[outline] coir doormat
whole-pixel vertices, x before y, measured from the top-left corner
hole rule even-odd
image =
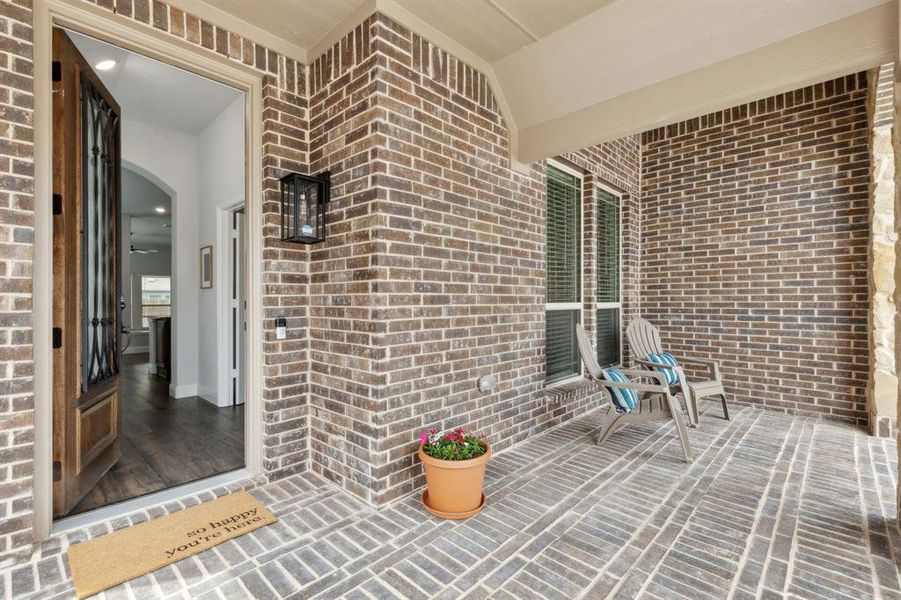
[[[269,524],[278,520],[247,492],[242,491],[225,496],[81,543],[69,546],[68,558],[77,597],[84,598],[162,567]]]

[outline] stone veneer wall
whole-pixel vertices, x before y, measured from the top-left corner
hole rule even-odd
[[[665,342],[678,352],[721,360],[730,400],[780,410],[867,423],[866,388],[868,373],[868,193],[869,171],[866,73],[860,73],[643,133],[641,287],[642,314],[660,326]]]
[[[278,239],[278,178],[284,170],[307,171],[307,114],[305,68],[295,61],[156,0],[96,0],[97,5],[123,17],[260,71],[263,81],[263,199],[264,222],[262,280],[265,337],[263,375],[263,463],[269,477],[285,476],[307,468],[309,455],[308,433],[306,321],[307,250],[283,245]],[[0,503],[0,565],[29,555],[32,541],[32,519],[34,406],[32,337],[33,183],[33,123],[32,6],[31,0],[0,1],[0,283]],[[273,317],[287,316],[292,338],[275,342]]]
[[[311,166],[314,171],[330,169],[335,183],[327,244],[310,252],[311,467],[372,503],[383,503],[411,491],[424,482],[415,455],[417,433],[426,427],[469,426],[486,433],[499,450],[599,404],[600,397],[583,391],[549,397],[544,395],[544,164],[534,164],[526,175],[511,169],[507,129],[485,76],[383,15],[377,13],[311,64]],[[631,205],[630,238],[637,239],[638,138],[633,137],[565,157],[599,178],[629,193]],[[476,387],[479,376],[498,375],[497,390],[483,395]],[[591,227],[591,199],[586,197],[586,227]],[[637,245],[629,251],[631,268],[637,267]],[[629,294],[638,291],[632,272]]]
[[[870,257],[870,368],[867,395],[869,432],[880,437],[893,437],[897,411],[899,382],[897,377],[895,353],[895,320],[896,316],[894,271],[896,262],[895,247],[898,237],[895,224],[894,206],[895,200],[895,152],[892,146],[892,130],[894,118],[894,65],[890,63],[868,72],[868,110],[870,122],[869,150],[871,162],[869,219],[872,224],[869,249]]]

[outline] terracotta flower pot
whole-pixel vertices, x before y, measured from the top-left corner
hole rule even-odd
[[[486,452],[478,457],[458,461],[437,459],[427,455],[420,446],[419,457],[423,464],[428,489],[421,496],[425,507],[433,514],[440,517],[454,519],[466,518],[479,512],[485,503],[482,489],[486,467],[492,453],[490,444],[485,442]]]

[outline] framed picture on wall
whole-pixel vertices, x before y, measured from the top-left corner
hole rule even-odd
[[[201,280],[200,285],[201,289],[208,289],[213,287],[213,246],[211,245],[200,248],[200,266]]]

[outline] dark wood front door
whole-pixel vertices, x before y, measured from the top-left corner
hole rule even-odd
[[[66,515],[121,456],[123,432],[119,336],[120,325],[119,254],[120,191],[120,108],[64,31],[55,28],[53,35],[53,438],[54,516]]]

